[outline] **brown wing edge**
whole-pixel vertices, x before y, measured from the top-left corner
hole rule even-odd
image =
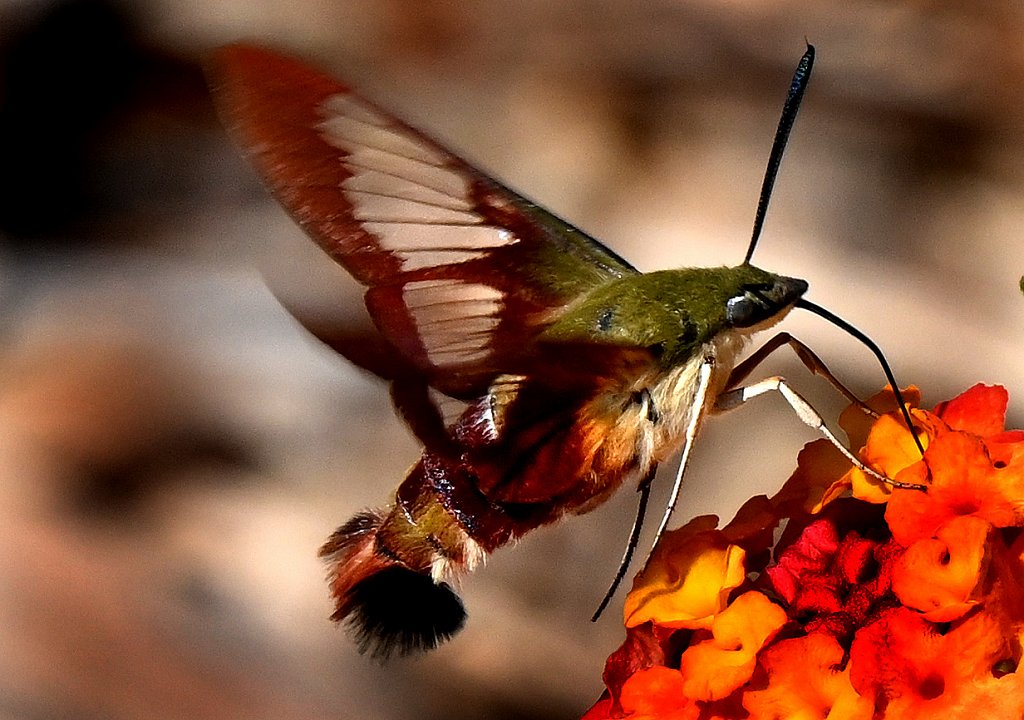
[[[331,95],[351,92],[350,88],[295,59],[269,50],[244,44],[221,47],[212,55],[208,68],[213,99],[228,132],[246,152],[271,190],[309,236],[338,261],[337,248],[349,246],[359,235],[358,228],[339,204],[344,202],[338,190],[347,173],[340,161],[339,151],[321,138],[316,129],[321,120],[317,113],[318,104]],[[361,281],[360,273],[348,263],[342,263]]]

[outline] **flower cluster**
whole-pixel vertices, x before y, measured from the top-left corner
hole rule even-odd
[[[929,411],[916,408],[920,397],[914,389],[906,393],[924,456],[904,422],[889,391],[868,401],[876,416],[854,405],[839,420],[864,462],[888,478],[925,489],[896,489],[853,467],[826,441],[811,442],[800,454],[796,471],[777,496],[751,498],[724,529],[713,516],[701,517],[666,535],[635,583],[625,605],[626,642],[606,661],[606,694],[585,716],[585,720],[612,718],[647,720],[962,718],[1021,720],[1024,715],[1024,668],[1020,668],[1024,622],[1024,432],[1003,430],[1007,396],[1004,388],[979,385]]]

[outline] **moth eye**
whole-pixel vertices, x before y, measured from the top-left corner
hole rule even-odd
[[[730,298],[727,302],[726,307],[726,319],[730,326],[737,327],[746,327],[752,324],[756,316],[756,308],[755,303],[752,298],[745,294]]]
[[[600,314],[597,321],[597,328],[602,332],[608,332],[613,328],[614,311],[610,308],[606,308]]]
[[[741,293],[729,299],[726,305],[726,319],[731,326],[740,328],[752,326],[774,314],[781,306],[776,300],[777,290],[773,285],[761,284],[743,286]]]

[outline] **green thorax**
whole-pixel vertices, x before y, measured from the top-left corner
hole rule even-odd
[[[777,275],[749,265],[730,267],[676,269],[623,277],[604,284],[579,299],[543,333],[542,340],[557,342],[592,342],[650,349],[664,367],[671,367],[688,360],[706,344],[724,331],[748,329],[754,330],[772,324],[783,316],[808,287],[804,281]]]

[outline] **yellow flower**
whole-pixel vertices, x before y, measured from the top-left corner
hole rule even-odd
[[[718,519],[713,516],[702,516],[675,531],[665,534],[646,567],[635,579],[633,588],[626,600],[624,611],[626,627],[634,627],[649,621],[663,627],[676,628],[697,628],[708,627],[717,613],[724,609],[730,591],[737,587],[745,578],[744,549],[730,543],[723,532],[715,529]]]

